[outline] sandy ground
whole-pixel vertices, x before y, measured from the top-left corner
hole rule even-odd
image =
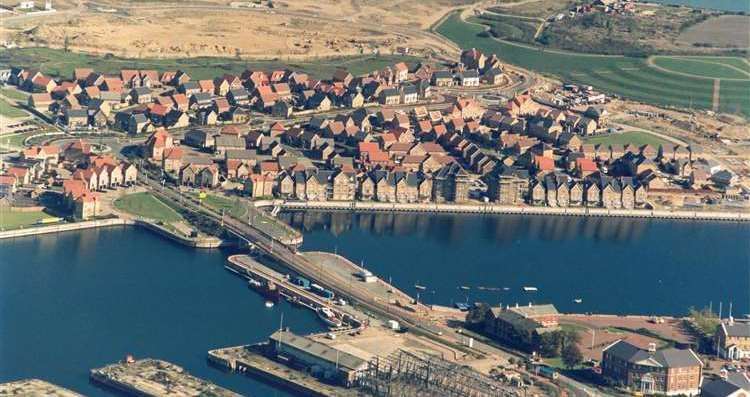
[[[68,47],[73,50],[132,57],[238,56],[245,58],[270,57],[300,58],[380,52],[393,53],[400,47],[409,47],[418,52],[441,47],[440,41],[420,30],[429,27],[452,8],[470,0],[431,0],[416,2],[401,0],[352,0],[348,1],[326,0],[275,1],[273,7],[248,8],[245,2],[210,1],[173,3],[164,1],[144,2],[117,2],[108,0],[97,2],[82,2],[79,8],[65,3],[56,15],[16,20],[6,20],[0,27],[0,41],[9,41],[22,45],[40,44],[57,48],[63,47],[67,36]]]

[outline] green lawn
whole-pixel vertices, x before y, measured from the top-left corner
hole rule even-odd
[[[39,220],[50,218],[55,218],[42,211],[26,212],[20,212],[10,211],[6,208],[0,209],[0,229],[4,230],[8,230],[21,228],[35,225]]]
[[[177,222],[183,219],[178,213],[149,193],[136,193],[124,196],[115,200],[114,205],[117,209],[133,215],[151,219],[167,223]]]
[[[475,47],[486,53],[495,53],[506,62],[547,75],[556,76],[563,80],[593,86],[606,92],[635,100],[658,105],[678,106],[688,108],[712,108],[713,80],[709,78],[689,77],[661,71],[649,66],[645,59],[621,56],[602,56],[545,49],[541,47],[518,44],[502,41],[489,37],[480,37],[485,27],[462,21],[456,12],[447,18],[437,28],[437,32],[453,41],[463,48]],[[722,111],[750,115],[750,80],[746,81],[726,81],[721,84],[720,106]],[[729,57],[727,61],[733,64],[742,59]],[[724,61],[724,57],[704,57]],[[476,17],[469,21],[477,21]]]
[[[47,48],[8,49],[0,53],[0,67],[19,66],[39,68],[42,72],[55,76],[71,77],[74,67],[89,67],[103,73],[118,73],[122,69],[156,69],[160,71],[171,70],[184,70],[194,79],[211,79],[226,73],[238,74],[248,68],[272,69],[285,68],[304,71],[316,78],[329,78],[338,66],[345,66],[355,75],[382,68],[400,61],[417,62],[419,58],[391,55],[366,55],[329,58],[312,61],[286,61],[282,59],[263,61],[249,61],[232,58],[201,57],[174,59],[132,59],[109,56],[96,56]]]
[[[5,116],[11,118],[21,118],[29,116],[29,114],[17,107],[4,100],[0,99],[0,115]]]
[[[639,131],[631,131],[633,132],[615,133],[584,138],[584,143],[591,144],[618,145],[631,144],[629,145],[642,146],[647,144],[656,148],[660,145],[667,145],[669,142],[651,134]]]
[[[745,79],[750,79],[750,72],[746,72],[747,66],[743,68],[738,68],[731,62],[726,63],[721,60],[712,60],[709,58],[694,58],[672,57],[658,56],[653,60],[656,65],[671,71],[714,78]]]
[[[16,147],[20,148],[24,146],[23,143],[25,139],[36,134],[40,133],[40,131],[33,131],[35,132],[19,133],[4,135],[0,135],[0,144],[5,145]]]
[[[229,198],[221,196],[208,194],[203,201],[203,204],[216,211],[224,210],[226,214],[239,219],[245,219],[247,215],[247,208],[239,198]]]
[[[13,100],[26,102],[29,94],[19,90],[10,88],[0,88],[0,94]]]

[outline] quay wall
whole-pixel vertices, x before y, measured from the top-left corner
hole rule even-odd
[[[43,226],[37,226],[21,229],[0,232],[0,240],[47,234],[53,234],[65,232],[105,227],[135,225],[144,228],[171,240],[184,245],[195,248],[208,249],[222,247],[228,245],[227,242],[218,238],[205,238],[195,239],[182,236],[175,233],[154,223],[138,219],[134,220],[122,218],[105,219]]]
[[[707,221],[719,221],[750,222],[750,212],[731,212],[727,211],[719,212],[677,210],[673,211],[636,209],[620,209],[565,207],[561,208],[555,207],[507,206],[488,204],[438,204],[416,203],[395,203],[348,201],[299,201],[268,200],[256,202],[256,206],[276,206],[287,209],[343,210],[352,211],[389,212],[451,213],[486,214],[510,214],[601,217],[630,218],[675,219]]]
[[[0,232],[0,240],[14,238],[45,234],[50,234],[71,231],[75,231],[94,228],[114,226],[133,225],[133,221],[120,218],[113,218],[111,219],[105,219],[52,225],[31,227],[27,228]]]
[[[243,360],[236,358],[224,357],[221,353],[221,349],[208,351],[208,361],[220,367],[225,368],[233,372],[240,372],[249,376],[253,376],[269,383],[277,385],[295,393],[306,396],[317,397],[333,397],[337,395],[328,393],[323,390],[319,390],[305,385],[304,383],[285,378],[269,368],[264,367],[262,361],[268,360],[256,353],[252,353],[255,357],[255,361],[251,360]]]

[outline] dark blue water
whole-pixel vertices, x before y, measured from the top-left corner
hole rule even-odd
[[[293,225],[304,230],[305,241],[302,249],[336,251],[357,262],[363,261],[367,268],[410,293],[416,293],[415,284],[427,286],[423,300],[444,305],[466,300],[508,304],[553,303],[564,312],[626,313],[672,315],[684,315],[690,307],[717,306],[724,301],[725,315],[728,302],[733,301],[735,316],[750,312],[750,224],[680,221],[660,221],[637,219],[460,215],[367,214],[298,212],[281,215]],[[537,293],[523,293],[522,286],[538,287]],[[500,288],[497,292],[479,291],[478,286]],[[468,296],[458,286],[471,286]],[[581,304],[573,303],[576,298],[584,299]]]
[[[750,0],[647,0],[651,2],[673,5],[682,5],[697,8],[704,8],[722,11],[739,12],[750,12]]]
[[[285,312],[284,323],[297,332],[312,332],[324,329],[313,313],[292,307],[283,302],[270,309],[265,308],[261,297],[247,288],[245,283],[222,268],[228,252],[195,250],[183,247],[143,230],[129,227],[78,232],[49,236],[0,241],[0,383],[30,377],[41,378],[91,396],[110,394],[88,382],[88,370],[114,362],[131,353],[138,357],[151,357],[164,359],[185,367],[190,373],[246,395],[265,396],[284,396],[289,395],[247,376],[227,373],[208,365],[206,356],[209,349],[262,341],[279,326],[281,313]]]

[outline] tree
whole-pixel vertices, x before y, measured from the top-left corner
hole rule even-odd
[[[567,343],[565,347],[563,348],[561,353],[562,357],[562,362],[569,370],[581,364],[583,360],[582,354],[577,344],[573,343]]]

